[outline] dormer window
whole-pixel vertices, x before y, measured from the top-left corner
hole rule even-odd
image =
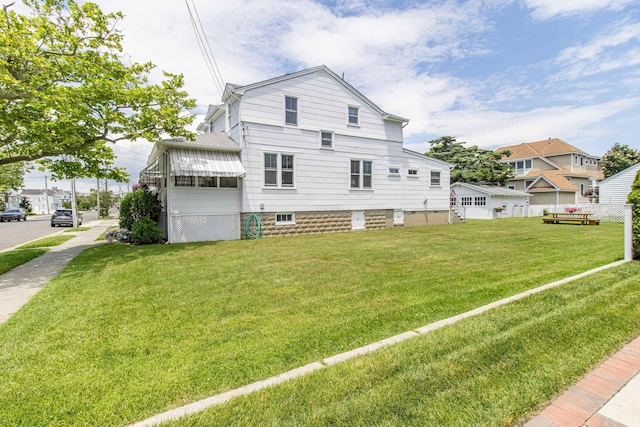
[[[359,125],[359,107],[349,106],[348,109],[348,124],[351,125]]]
[[[298,98],[290,96],[285,96],[285,124],[287,125],[298,126]]]

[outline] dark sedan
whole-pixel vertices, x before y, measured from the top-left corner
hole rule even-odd
[[[73,226],[73,214],[71,209],[58,209],[53,213],[51,220],[51,227],[58,225],[63,226],[61,225]],[[78,217],[78,225],[82,225],[82,216],[79,212]]]
[[[3,212],[0,216],[0,222],[9,221],[21,221],[19,220],[27,221],[27,212],[23,209],[8,209]]]

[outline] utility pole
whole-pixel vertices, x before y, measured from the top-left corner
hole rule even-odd
[[[78,227],[78,212],[76,206],[76,191],[75,178],[73,178],[71,182],[72,189],[71,194],[72,214],[73,226],[74,228]]]
[[[108,180],[109,179],[105,178],[105,198],[109,197],[108,196]],[[106,215],[108,218],[109,214],[109,206],[106,206]],[[105,206],[106,204],[106,199],[105,201]]]
[[[100,183],[99,182],[99,178],[97,178],[97,185],[96,189],[97,199],[97,206],[98,218],[100,218],[100,212],[101,214],[100,205],[100,194],[99,187]]]
[[[50,214],[50,207],[49,203],[48,190],[47,177],[45,174],[45,197],[47,209],[47,214]]]

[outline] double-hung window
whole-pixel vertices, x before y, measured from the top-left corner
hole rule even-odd
[[[333,136],[334,136],[333,132],[329,132],[321,131],[321,147],[324,148],[333,148]]]
[[[350,165],[350,187],[353,189],[372,189],[372,161],[356,160],[351,160]]]
[[[281,155],[281,185],[284,187],[293,187],[294,183],[294,155]]]
[[[441,172],[439,171],[431,171],[430,175],[431,181],[431,185],[434,186],[440,186],[441,184]]]
[[[265,187],[294,187],[294,156],[292,155],[271,153],[264,153],[264,183]]]
[[[278,186],[278,170],[277,166],[278,154],[265,153],[265,177],[264,182],[265,186]]]
[[[290,96],[285,96],[285,124],[287,125],[298,126],[298,98]]]
[[[352,106],[348,106],[348,124],[351,125],[355,125],[355,126],[359,125],[359,108],[357,107]]]

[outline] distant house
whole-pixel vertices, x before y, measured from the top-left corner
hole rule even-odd
[[[141,172],[141,180],[160,189],[166,215],[163,220],[169,242],[239,239],[245,236],[246,221],[252,214],[261,219],[263,236],[329,232],[444,223],[449,220],[450,164],[403,148],[403,128],[409,119],[387,113],[326,67],[320,66],[243,86],[227,84],[220,105],[211,105],[198,129],[202,133],[192,142],[177,139],[161,141],[154,146],[146,169]]]
[[[529,206],[530,202],[531,194],[498,186],[463,183],[458,182],[451,185],[452,193],[463,207],[465,219],[490,219],[508,217],[512,217],[516,208]]]
[[[508,182],[508,188],[533,194],[532,204],[540,205],[559,204],[571,204],[590,201],[589,196],[597,187],[599,182],[604,177],[599,157],[591,155],[557,138],[546,140],[501,147],[497,151],[510,150],[512,155],[503,157],[502,162],[510,164],[517,175]]]
[[[600,182],[599,191],[599,203],[604,204],[626,204],[628,196],[631,191],[631,187],[640,168],[640,162]]]
[[[25,189],[20,192],[20,197],[25,197],[30,203],[32,207],[32,212],[38,214],[49,214],[58,209],[62,208],[64,202],[71,203],[71,192],[62,190],[55,187],[47,190],[43,189]]]

